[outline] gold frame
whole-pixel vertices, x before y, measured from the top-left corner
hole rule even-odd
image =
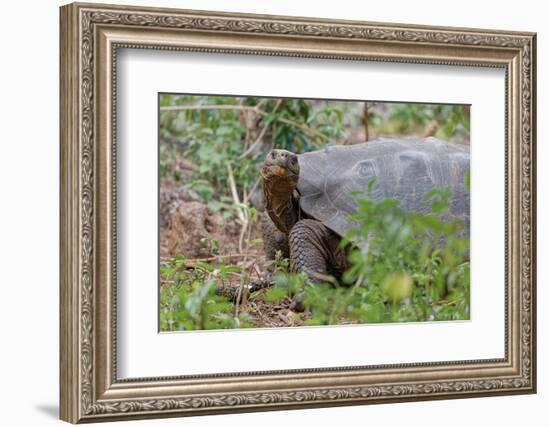
[[[536,267],[535,99],[536,35],[532,33],[360,22],[91,4],[73,4],[61,7],[60,133],[61,137],[60,346],[61,419],[74,423],[95,421],[375,403],[508,394],[533,393],[536,389],[535,289]],[[116,376],[116,286],[115,182],[116,160],[114,152],[116,56],[118,47],[347,59],[476,66],[505,68],[506,72],[506,184],[506,278],[505,355],[504,359],[286,371],[120,380]]]

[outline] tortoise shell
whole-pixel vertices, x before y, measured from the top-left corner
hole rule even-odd
[[[469,192],[466,187],[465,176],[470,167],[470,146],[451,143],[434,138],[416,139],[388,139],[384,138],[353,145],[342,145],[328,146],[321,150],[298,155],[300,170],[298,189],[300,196],[300,207],[307,215],[320,221],[342,237],[355,224],[347,218],[356,211],[357,204],[352,194],[359,192],[376,201],[386,198],[399,199],[401,208],[421,213],[430,211],[430,205],[423,200],[425,193],[436,188],[449,188],[453,193],[450,203],[450,213],[465,222],[465,231],[469,234],[470,202]],[[376,182],[371,192],[367,193],[369,182],[376,177]]]

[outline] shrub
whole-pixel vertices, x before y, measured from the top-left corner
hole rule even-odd
[[[233,303],[225,297],[216,294],[217,285],[225,280],[230,273],[240,271],[239,267],[222,265],[217,269],[207,263],[194,263],[191,269],[187,269],[186,259],[182,256],[177,256],[161,268],[161,279],[164,284],[160,290],[160,330],[165,331],[172,331],[218,329],[230,329],[250,326],[246,315],[235,316],[235,308]]]

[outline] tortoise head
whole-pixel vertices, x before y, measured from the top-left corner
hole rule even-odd
[[[286,182],[295,186],[297,185],[300,169],[297,155],[289,151],[281,149],[273,149],[268,154],[262,166],[261,173],[263,179],[267,181],[276,180],[279,182]]]

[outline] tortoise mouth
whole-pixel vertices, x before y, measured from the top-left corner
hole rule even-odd
[[[282,177],[287,175],[287,169],[283,167],[279,166],[273,166],[269,167],[269,170],[272,175],[274,175]]]
[[[279,165],[264,165],[261,172],[264,179],[275,178],[284,179],[288,179],[294,181],[298,179],[298,173],[292,170],[291,168]]]

